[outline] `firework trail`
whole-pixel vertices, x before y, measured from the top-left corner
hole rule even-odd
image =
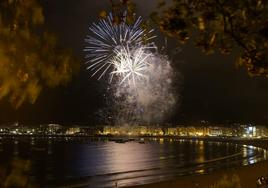
[[[85,40],[88,45],[84,50],[87,53],[85,58],[89,59],[86,63],[90,65],[86,68],[93,72],[92,75],[100,74],[98,79],[102,78],[110,69],[114,71],[112,75],[118,75],[120,71],[116,68],[124,69],[124,71],[128,68],[132,67],[127,64],[128,61],[123,61],[124,65],[120,65],[120,57],[126,60],[127,58],[133,59],[133,55],[129,54],[123,54],[123,52],[127,53],[132,52],[132,50],[142,46],[143,51],[139,53],[147,53],[143,50],[148,47],[143,46],[145,41],[145,43],[154,37],[150,37],[146,36],[154,30],[147,31],[141,28],[142,19],[139,16],[133,24],[128,24],[126,21],[126,13],[124,14],[123,19],[120,23],[116,24],[113,20],[113,15],[110,13],[106,19],[101,19],[98,24],[94,23],[89,29],[92,33],[92,36],[88,36]]]

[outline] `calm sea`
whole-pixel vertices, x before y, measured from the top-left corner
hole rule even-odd
[[[175,139],[148,139],[141,142],[134,140],[123,143],[119,143],[101,138],[90,139],[80,138],[50,138],[45,139],[29,138],[2,138],[0,141],[0,166],[7,168],[14,160],[21,159],[30,163],[30,167],[28,170],[29,177],[42,187],[62,187],[68,185],[68,187],[88,187],[92,188],[105,187],[115,187],[115,183],[120,187],[143,184],[172,179],[179,176],[208,173],[223,168],[232,168],[244,165],[248,165],[266,159],[266,151],[261,149],[250,146],[236,145],[237,144],[204,141]]]

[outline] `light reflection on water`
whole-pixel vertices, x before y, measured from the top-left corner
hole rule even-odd
[[[117,143],[102,139],[91,140],[83,139],[74,140],[67,138],[60,140],[51,138],[47,140],[34,139],[24,140],[0,140],[0,163],[4,163],[12,161],[16,156],[31,161],[32,165],[31,174],[42,184],[49,184],[53,185],[56,183],[60,185],[68,181],[68,184],[77,183],[77,179],[84,185],[88,187],[113,187],[116,181],[120,186],[127,185],[143,184],[163,180],[171,179],[178,176],[193,174],[203,174],[218,169],[252,164],[267,158],[267,151],[251,146],[241,146],[230,143],[210,142],[198,140],[157,139],[145,140],[145,144],[135,141],[123,143]]]
[[[148,158],[149,160],[151,151],[150,150],[149,145],[136,143],[129,144],[127,143],[118,145],[118,143],[110,142],[108,143],[107,144],[108,148],[104,150],[103,149],[104,155],[104,160],[106,164],[104,165],[107,167],[107,171],[110,173],[126,172],[140,170],[142,165],[144,167],[150,168],[151,163],[147,160]]]

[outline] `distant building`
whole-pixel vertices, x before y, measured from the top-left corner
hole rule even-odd
[[[211,127],[209,130],[209,136],[223,136],[223,132],[221,128],[217,127]]]
[[[78,127],[73,127],[75,128],[71,127],[73,128],[68,128],[65,133],[67,135],[74,135],[75,134],[80,133],[80,128]]]
[[[61,130],[62,128],[62,126],[58,124],[48,124],[46,128],[46,132],[49,134],[55,134]]]

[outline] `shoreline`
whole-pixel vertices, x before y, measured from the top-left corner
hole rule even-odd
[[[240,181],[241,188],[256,188],[256,181],[258,177],[268,175],[268,160],[265,160],[249,165],[232,168],[224,169],[215,171],[211,173],[198,175],[186,176],[178,177],[172,180],[165,181],[149,184],[133,186],[128,186],[128,188],[181,188],[209,188],[214,185],[214,184],[225,176],[232,177],[233,175],[237,175],[239,177]],[[249,145],[262,148],[264,149],[268,149],[268,140],[225,140],[225,142],[231,142],[236,144]],[[219,141],[221,140],[216,139]]]
[[[237,168],[228,169],[216,171],[210,174],[198,175],[191,176],[179,177],[173,180],[155,183],[143,185],[135,186],[131,186],[127,188],[167,188],[165,187],[172,188],[181,188],[179,187],[188,188],[197,188],[195,187],[204,188],[208,188],[214,184],[216,182],[226,175],[229,177],[233,176],[231,175],[236,175],[239,177],[240,181],[241,188],[256,188],[256,181],[258,177],[268,174],[268,161],[263,161],[252,165],[244,166]],[[248,175],[251,174],[250,176]]]

